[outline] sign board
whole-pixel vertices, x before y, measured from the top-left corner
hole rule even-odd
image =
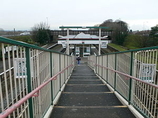
[[[156,72],[156,64],[148,64],[142,63],[140,66],[139,77],[140,79],[145,81],[148,82],[153,82],[154,80],[154,79]]]
[[[27,77],[27,73],[26,62],[26,58],[15,58],[14,61],[14,74],[15,78],[26,78]],[[30,66],[31,64],[31,76],[33,76],[33,70],[32,72],[33,66],[33,65],[32,58],[30,64],[31,62]]]
[[[14,72],[15,78],[27,77],[25,76],[27,76],[26,63],[26,59],[24,58],[15,58],[14,61]]]
[[[14,51],[18,49],[18,47],[16,46],[8,46],[4,48],[4,54],[10,51]]]
[[[107,48],[107,42],[102,42],[101,44],[101,48]]]
[[[66,42],[62,42],[62,47],[65,48],[66,48]]]

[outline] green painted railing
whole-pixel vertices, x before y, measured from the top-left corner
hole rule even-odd
[[[113,91],[117,92],[123,99],[127,101],[128,105],[133,107],[135,109],[146,118],[158,118],[158,65],[158,46],[154,47],[151,47],[133,50],[131,50],[120,52],[111,53],[99,56],[90,56],[88,62],[89,64],[95,71],[109,86],[113,88]]]
[[[40,47],[22,42],[2,37],[0,37],[0,44],[1,52],[2,57],[0,63],[1,63],[0,70],[0,113],[1,111],[0,118],[8,117],[15,118],[19,117],[30,118],[41,118],[48,114],[47,110],[52,108],[66,83],[67,82],[72,71],[74,66],[74,57],[47,49]]]

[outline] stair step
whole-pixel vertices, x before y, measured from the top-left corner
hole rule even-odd
[[[54,108],[69,108],[76,109],[74,108],[78,109],[85,108],[91,109],[89,108],[109,108],[107,109],[114,108],[129,108],[126,106],[121,105],[119,106],[54,106]]]
[[[102,84],[102,81],[70,81],[66,84]]]
[[[103,93],[101,94],[108,93],[114,93],[112,92],[63,92],[63,94],[100,94]]]
[[[76,76],[72,76],[71,75],[70,80],[81,79],[79,80],[84,80],[85,79],[90,80],[94,79],[95,80],[99,80],[99,79],[96,75],[94,76],[87,76],[83,75],[85,76],[78,75]]]
[[[110,92],[110,91],[107,86],[106,86],[103,84],[96,84],[98,85],[92,84],[86,84],[88,85],[82,84],[67,84],[67,85],[64,90],[64,92]]]
[[[84,93],[75,93],[71,94],[63,92],[59,100],[57,105],[62,106],[75,106],[73,105],[78,106],[113,106],[122,105],[120,101],[118,100],[114,94],[110,92],[106,93],[94,92],[96,93],[89,93],[91,92],[87,93],[86,92]]]
[[[118,107],[100,108],[102,107],[98,108],[97,107],[95,108],[76,108],[78,107],[70,108],[57,108],[55,107],[53,111],[52,116],[49,118],[135,118],[135,116],[130,112],[128,108],[124,107]]]
[[[95,74],[86,64],[81,64],[80,66],[76,66],[66,86],[59,99],[57,104],[54,106],[53,111],[50,118],[135,118],[135,117],[130,111],[127,106],[122,105],[122,104],[117,98],[114,93],[109,90],[108,88]]]

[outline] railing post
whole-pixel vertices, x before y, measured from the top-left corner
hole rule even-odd
[[[31,66],[30,59],[31,59],[30,54],[30,48],[26,47],[26,61],[27,75],[27,89],[29,94],[32,90],[32,85],[31,82],[32,84],[31,77],[31,69],[30,64]],[[35,117],[33,115],[33,104],[32,97],[28,100],[29,102],[29,112],[30,118],[31,118]]]
[[[53,69],[52,64],[53,64],[52,61],[53,61],[52,58],[52,52],[50,52],[50,74],[51,78],[53,75],[52,70],[53,72],[52,67]],[[54,98],[53,93],[53,81],[51,81],[51,101],[52,103],[50,104],[53,104],[53,98],[54,100],[53,96]]]
[[[116,73],[115,71],[114,78],[114,91],[116,91]],[[115,70],[117,70],[117,54],[115,54]]]
[[[98,64],[97,63],[97,56],[95,56],[95,64]],[[95,71],[97,74],[97,66],[96,65],[93,67],[95,67]]]
[[[62,62],[61,58],[61,54],[59,54],[59,71],[61,71],[61,64],[62,66],[61,62]],[[62,75],[61,77],[62,73],[61,75],[60,73],[59,78],[60,90],[61,92],[61,81]]]
[[[70,57],[66,56],[67,59],[66,66],[70,65],[69,64],[69,58]],[[69,73],[69,69],[70,71],[69,67],[67,70],[66,77],[68,77]],[[71,61],[72,63],[72,60]]]
[[[103,70],[104,70],[102,66],[101,75],[103,79]],[[103,65],[103,55],[102,57],[102,61],[101,65]]]
[[[99,57],[97,55],[97,65],[99,65]],[[99,76],[99,66],[95,66],[97,67],[97,73]]]
[[[97,75],[98,73],[98,68],[97,63],[98,65],[97,60],[98,59],[96,55],[96,64],[95,62],[96,66],[95,64],[95,71]]]
[[[107,79],[107,83],[109,83],[108,80],[108,68],[107,70],[107,76],[106,74]],[[107,68],[108,66],[108,54],[107,56]]]
[[[128,103],[130,106],[131,102],[131,97],[132,91],[131,93],[132,85],[132,79],[130,77],[129,86],[129,94]],[[132,77],[133,72],[132,74],[133,68],[133,52],[131,52],[131,56],[130,65],[130,74]]]
[[[67,67],[66,64],[66,56],[64,54],[64,68]],[[64,79],[63,77],[64,81],[64,85],[65,83],[65,81],[67,78],[66,79],[67,75],[66,76],[67,69],[64,73]]]

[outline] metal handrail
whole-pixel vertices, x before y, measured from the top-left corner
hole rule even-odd
[[[5,38],[0,36],[0,42],[7,43],[8,44],[21,46],[31,48],[40,50],[50,52],[61,54],[64,54],[53,50],[52,50],[41,47],[40,47],[36,45],[30,44],[20,41],[13,40],[8,38]]]
[[[158,49],[158,46],[152,46],[154,47],[149,47],[136,49],[129,50],[116,52],[108,53],[102,55],[98,55],[101,56],[114,54],[126,53],[131,52],[135,52],[144,50],[148,50],[153,49],[151,50],[155,49]]]
[[[124,73],[110,68],[97,64],[95,64],[95,66],[99,66],[99,67],[107,69],[112,71],[118,73],[127,77],[135,80],[149,85],[158,89],[158,85],[157,85],[147,82],[135,77]]]
[[[123,75],[127,77],[141,82],[147,84],[156,88],[158,88],[158,85],[157,85],[147,82],[135,77],[122,72],[112,69],[108,67],[107,67],[97,64],[92,60],[88,60],[88,61],[93,63],[94,66],[97,66],[102,68],[107,69],[112,71]]]
[[[59,72],[53,76],[53,77],[46,81],[31,92],[29,93],[24,97],[16,103],[14,104],[10,107],[1,113],[0,114],[0,118],[5,118],[15,110],[19,107],[26,101],[30,98],[36,96],[38,96],[40,90],[50,82],[53,80],[56,80],[57,76],[64,72],[64,71],[68,69],[68,68],[73,66],[73,64],[70,65],[63,69]]]
[[[93,68],[97,75],[101,77],[103,81],[105,81],[109,86],[113,88],[113,91],[116,91],[117,95],[121,96],[121,97],[125,102],[126,100],[125,104],[127,104],[133,109],[137,110],[136,114],[139,113],[145,117],[147,118],[151,117],[154,118],[158,115],[157,102],[158,96],[157,98],[158,92],[157,94],[158,89],[157,78],[157,74],[155,73],[153,78],[151,82],[150,81],[146,81],[146,79],[141,79],[140,77],[141,65],[136,63],[135,60],[137,59],[141,61],[143,64],[144,60],[148,64],[154,64],[157,66],[158,59],[158,54],[157,50],[158,46],[154,47],[147,48],[141,49],[138,50],[143,52],[145,52],[144,56],[140,58],[139,58],[134,55],[138,52],[136,50],[134,51],[128,51],[132,53],[119,52],[97,56],[90,56],[88,59],[88,63],[91,68]],[[150,52],[147,56],[147,53],[145,53],[150,51],[154,51],[151,54]],[[157,72],[156,68],[152,71],[154,72],[156,71]],[[148,51],[145,50],[149,49],[148,50]],[[151,60],[152,57],[152,62]]]

